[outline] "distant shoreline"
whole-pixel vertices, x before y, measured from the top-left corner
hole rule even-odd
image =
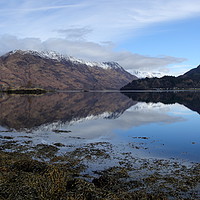
[[[115,90],[110,90],[112,89],[104,90],[89,90],[91,89],[85,90],[81,89],[77,90],[47,90],[40,88],[24,88],[22,89],[14,89],[0,90],[0,93],[13,94],[45,94],[50,92],[67,93],[74,93],[78,92],[85,93],[96,93],[94,92],[103,93],[154,93],[171,92],[200,92],[200,88],[196,89],[167,89],[169,90],[161,89],[157,89],[139,90],[119,90],[121,89]]]
[[[145,89],[139,90],[120,90],[121,93],[129,93],[134,92],[132,93],[137,92],[200,92],[200,88],[196,89],[151,89],[143,90]]]
[[[163,92],[200,92],[200,88],[196,89],[162,89],[164,90],[160,89],[155,89],[139,90],[122,90],[118,89],[114,90],[110,89],[94,90],[89,90],[91,89],[85,90],[80,90],[82,89],[78,90],[56,90],[56,92],[59,92],[68,93],[66,92],[73,93],[79,92],[88,93],[86,92],[91,93],[96,93],[94,92],[101,93],[146,93],[150,92],[154,93]]]

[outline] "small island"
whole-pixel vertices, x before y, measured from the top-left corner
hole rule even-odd
[[[10,89],[4,89],[0,90],[1,93],[14,94],[44,94],[48,92],[47,90],[40,88],[15,88],[17,89],[13,88],[8,88]]]

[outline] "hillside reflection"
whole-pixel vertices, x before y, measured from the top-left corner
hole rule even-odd
[[[136,103],[127,97],[120,93],[54,93],[40,96],[18,95],[8,96],[10,95],[4,95],[0,96],[0,125],[7,128],[19,130],[25,128],[29,129],[40,126],[44,124],[48,124],[58,122],[64,123],[85,118],[89,116],[95,116],[104,115],[108,118],[116,118],[121,115],[124,111]]]
[[[172,104],[177,103],[181,104],[185,106],[191,110],[197,112],[199,115],[200,113],[200,92],[140,92],[142,93],[135,92],[129,93],[127,92],[123,93],[123,94],[127,96],[134,101],[150,103],[156,103],[160,102],[166,104]]]
[[[0,125],[6,128],[18,130],[25,129],[32,129],[43,125],[52,124],[57,122],[62,123],[68,123],[82,119],[98,117],[110,119],[115,119],[122,115],[126,110],[139,102],[152,103],[156,103],[160,102],[164,104],[170,104],[179,103],[194,111],[198,112],[200,115],[200,93],[196,92],[182,92],[174,93],[170,92],[164,93],[165,92],[143,93],[96,93],[77,93],[54,93],[40,96],[20,95],[4,95],[0,96]],[[132,116],[136,122],[135,118],[141,115],[137,114],[137,116]],[[145,122],[145,115],[142,121]],[[132,108],[137,110],[137,106]]]

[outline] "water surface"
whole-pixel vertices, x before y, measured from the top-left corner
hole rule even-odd
[[[174,93],[170,92],[166,93],[162,92],[150,93],[130,93],[108,92],[110,93],[96,92],[79,93],[73,92],[67,92],[63,93],[55,93],[38,96],[24,95],[4,95],[0,96],[0,128],[1,142],[4,142],[5,137],[10,136],[17,142],[22,143],[29,141],[30,145],[44,144],[53,145],[57,143],[63,144],[59,149],[60,154],[69,151],[73,148],[77,148],[87,144],[100,142],[106,145],[111,144],[112,148],[113,160],[119,155],[124,155],[128,153],[139,158],[152,158],[175,159],[186,161],[196,162],[200,162],[200,134],[199,129],[200,115],[200,93],[196,92],[182,92]],[[7,150],[12,151],[12,149]]]

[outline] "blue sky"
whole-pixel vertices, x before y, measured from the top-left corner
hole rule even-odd
[[[138,70],[152,72],[161,72],[167,74],[178,75],[200,64],[198,53],[200,29],[200,0],[125,0],[121,1],[117,0],[56,0],[52,1],[48,0],[0,0],[0,54],[4,54],[8,51],[16,49],[45,51],[48,50],[53,50],[63,54],[67,54],[73,56],[86,60],[97,61],[114,61],[119,62],[126,70]]]

